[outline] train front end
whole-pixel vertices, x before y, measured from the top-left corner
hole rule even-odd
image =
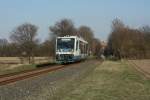
[[[74,62],[74,52],[75,48],[74,50],[75,46],[75,39],[77,38],[73,37],[57,37],[56,42],[56,61],[59,63],[67,63]]]

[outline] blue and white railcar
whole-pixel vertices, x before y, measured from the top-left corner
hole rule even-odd
[[[79,61],[87,58],[88,54],[88,42],[83,39],[83,38],[76,36],[65,36],[63,37],[57,37],[56,40],[56,61],[60,63],[66,63]]]

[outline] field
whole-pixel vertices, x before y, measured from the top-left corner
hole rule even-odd
[[[5,74],[16,72],[22,71],[26,70],[35,69],[35,65],[36,64],[44,63],[48,62],[52,62],[52,58],[44,57],[35,57],[35,62],[36,63],[34,64],[28,64],[28,62],[26,59],[22,65],[21,62],[19,58],[20,57],[0,57],[0,75]]]
[[[130,63],[134,65],[136,69],[142,73],[148,78],[150,78],[150,60],[129,60]]]
[[[138,71],[132,65],[126,61],[115,61],[117,62],[109,61],[104,61],[102,65],[100,65],[91,73],[76,86],[71,92],[67,93],[66,94],[62,100],[150,100],[150,80],[146,78]]]
[[[0,64],[4,64],[2,63],[7,64],[19,64],[20,62],[20,61],[19,57],[0,57]],[[41,63],[46,62],[50,60],[52,60],[52,58],[48,57],[35,57],[34,60],[35,58],[35,63]],[[24,63],[27,64],[28,62],[28,60],[25,60]]]

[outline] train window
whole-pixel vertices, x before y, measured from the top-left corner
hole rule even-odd
[[[86,43],[84,46],[84,54],[86,54]]]
[[[88,52],[88,44],[86,44],[86,55]]]
[[[66,38],[59,38],[61,39],[57,39],[57,50],[69,51],[73,51],[74,47],[74,43],[75,39],[73,38],[68,38],[70,39]]]
[[[87,46],[85,43],[84,50],[85,55],[87,50],[87,48],[86,50]]]
[[[78,43],[79,43],[77,39],[76,46],[76,50],[78,50]]]
[[[83,42],[80,41],[79,44],[80,50],[83,55],[84,52],[84,46]]]

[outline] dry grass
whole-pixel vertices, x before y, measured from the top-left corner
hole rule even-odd
[[[144,71],[150,74],[150,60],[131,60],[129,61],[135,64],[135,65]]]
[[[20,57],[0,57],[0,75],[5,74],[7,74],[13,72],[26,70],[31,69],[36,67],[34,65],[30,65],[28,64],[28,60],[25,60],[23,64],[21,64],[21,62],[19,58]],[[52,58],[48,57],[50,58],[46,57],[35,57],[35,64],[37,64],[49,62],[53,62]],[[26,69],[25,66],[28,66]]]
[[[0,63],[7,63],[5,64],[14,63],[19,64],[20,62],[20,58],[18,57],[0,57]],[[52,58],[48,57],[35,57],[34,60],[35,58],[35,63],[39,63],[52,60]],[[29,62],[27,61],[26,59],[25,63]]]
[[[134,63],[145,71],[149,73],[150,73],[150,60],[132,60],[133,63],[134,61]]]
[[[150,78],[150,60],[146,59],[148,60],[129,60],[130,63],[133,64],[136,69],[140,72],[144,74],[146,78]]]
[[[116,61],[118,62],[110,61],[104,61],[102,65],[98,66],[89,76],[81,81],[79,85],[74,88],[74,90],[67,93],[66,94],[65,98],[61,99],[62,100],[150,100],[150,82],[149,80],[145,80],[143,76],[138,72],[130,65],[125,61]]]

